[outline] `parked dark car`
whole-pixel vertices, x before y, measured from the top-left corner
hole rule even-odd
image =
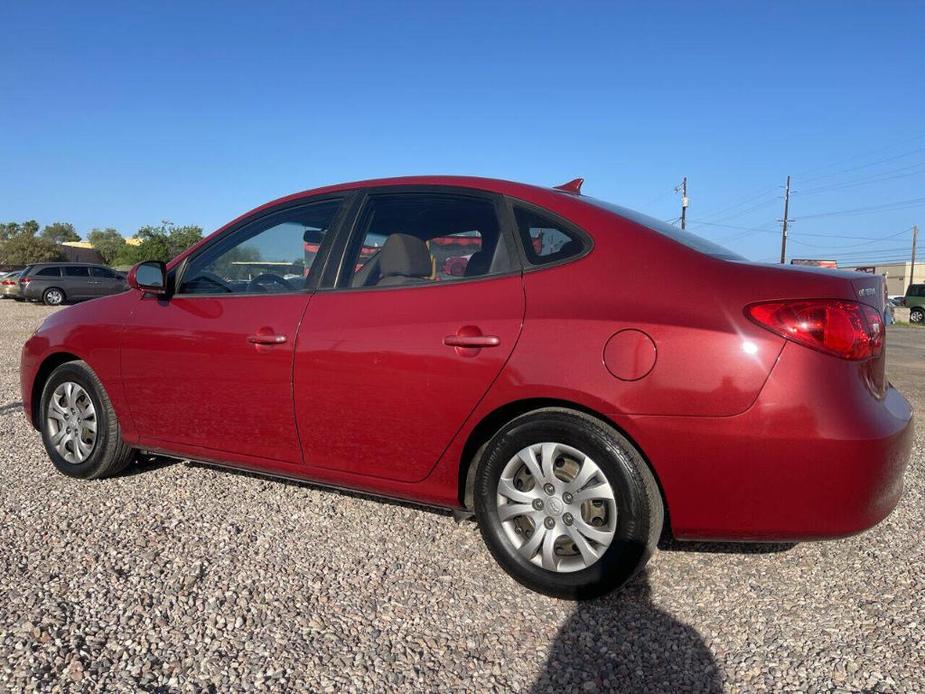
[[[19,277],[20,297],[26,300],[43,302],[48,305],[58,305],[70,300],[87,299],[119,293],[127,289],[125,278],[113,270],[102,265],[83,263],[40,263],[27,266]]]
[[[620,586],[645,564],[663,530],[678,540],[789,541],[838,537],[859,532],[885,519],[900,499],[912,441],[912,408],[885,377],[884,280],[879,275],[795,266],[754,264],[710,242],[648,217],[580,195],[578,181],[553,189],[478,178],[418,177],[344,184],[282,198],[240,217],[170,262],[138,264],[127,276],[133,290],[52,313],[24,345],[21,362],[22,404],[57,470],[76,478],[99,478],[117,474],[142,450],[476,513],[487,547],[506,571],[530,588],[561,597],[587,598]],[[469,256],[461,272],[440,273],[447,257]]]

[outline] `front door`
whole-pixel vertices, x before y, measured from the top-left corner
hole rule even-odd
[[[310,274],[320,239],[326,236],[340,205],[340,200],[328,200],[268,214],[214,240],[178,268],[175,293],[168,298],[145,297],[139,300],[123,337],[122,353],[124,386],[133,418],[142,440],[153,448],[203,457],[243,459],[255,464],[298,463],[301,459],[292,406],[292,358],[298,326],[310,299]],[[313,240],[311,253],[308,249],[307,237]]]
[[[93,266],[89,268],[90,276],[91,291],[94,296],[104,296],[120,292],[127,287],[125,281],[113,271],[107,268]]]
[[[511,261],[511,247],[501,233],[494,199],[464,195],[403,193],[370,196],[360,214],[335,287],[315,293],[303,321],[295,354],[294,401],[306,466],[408,482],[424,479],[504,366],[519,336],[524,312],[524,295],[519,271]]]

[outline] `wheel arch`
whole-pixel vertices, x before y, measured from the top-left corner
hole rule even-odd
[[[53,371],[61,365],[68,362],[81,360],[81,357],[69,352],[56,352],[46,356],[40,365],[33,380],[31,391],[31,420],[34,428],[39,430],[40,400],[45,384]]]
[[[473,509],[473,489],[476,470],[484,447],[503,426],[517,417],[539,410],[549,408],[557,408],[569,410],[589,416],[615,429],[633,445],[642,457],[656,481],[664,510],[663,534],[670,534],[670,513],[667,498],[656,468],[649,459],[644,450],[631,435],[610,418],[588,407],[572,401],[552,398],[531,398],[510,402],[495,409],[482,418],[476,426],[471,430],[463,447],[459,463],[458,490],[458,498],[463,507],[469,510]]]

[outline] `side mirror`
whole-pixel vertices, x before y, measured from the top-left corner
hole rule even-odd
[[[154,294],[164,294],[166,291],[166,264],[160,261],[147,261],[136,264],[130,271],[127,278],[128,284],[131,288]]]

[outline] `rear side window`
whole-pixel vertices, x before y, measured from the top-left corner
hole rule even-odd
[[[502,239],[493,200],[461,195],[425,193],[379,194],[370,198],[360,216],[358,232],[349,251],[348,278],[341,282],[352,287],[411,286],[458,280],[508,272],[511,268],[506,247]]]
[[[575,232],[566,228],[564,224],[542,213],[515,206],[514,211],[519,237],[528,260],[533,265],[542,265],[567,259],[583,253],[586,248],[586,242]]]
[[[87,267],[81,266],[71,266],[64,268],[64,275],[67,277],[76,277],[89,278],[89,271]]]
[[[117,278],[114,272],[106,268],[96,267],[91,267],[90,270],[92,276],[98,278],[113,279]]]
[[[60,277],[60,267],[47,267],[39,270],[35,272],[33,276],[40,277]]]

